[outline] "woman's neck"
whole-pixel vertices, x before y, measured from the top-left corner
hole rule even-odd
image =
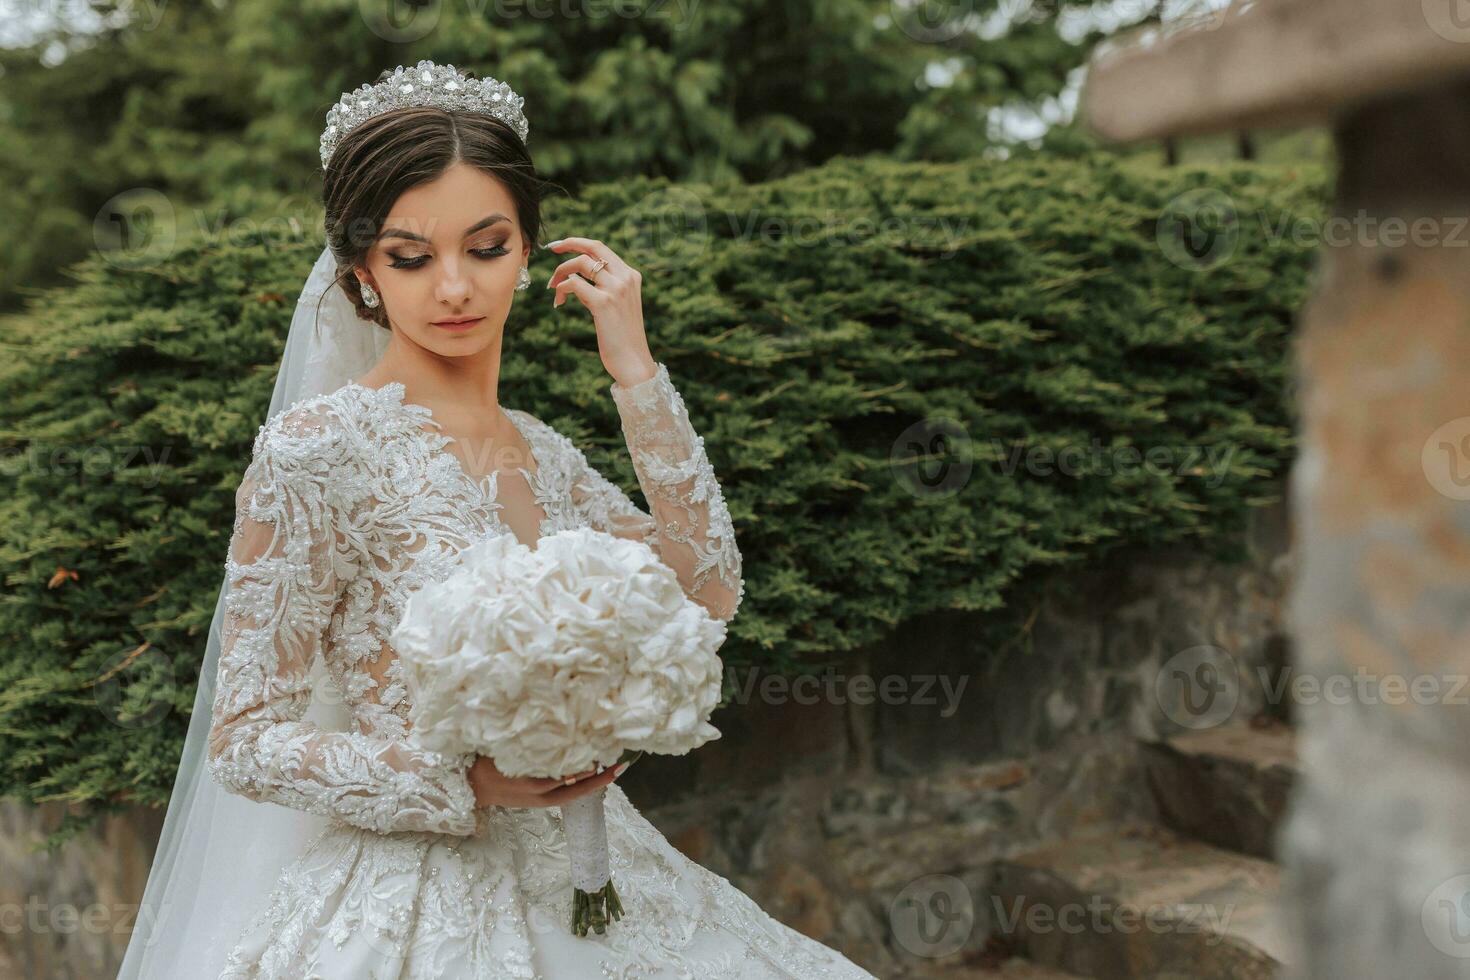
[[[489,348],[477,355],[451,359],[436,356],[424,351],[395,351],[396,336],[378,362],[365,374],[355,380],[360,384],[377,389],[393,381],[403,385],[403,401],[429,408],[435,419],[448,434],[470,438],[497,439],[506,431],[506,420],[498,398],[499,348]]]

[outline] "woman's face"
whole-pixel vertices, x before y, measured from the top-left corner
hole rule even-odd
[[[414,343],[446,357],[475,354],[498,342],[511,306],[520,268],[528,262],[530,244],[523,239],[511,196],[500,181],[463,162],[455,162],[442,176],[399,195],[357,274],[377,290],[390,323]],[[456,325],[445,321],[478,318]]]

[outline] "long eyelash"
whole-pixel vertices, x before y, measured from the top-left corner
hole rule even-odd
[[[389,264],[391,268],[412,270],[420,267],[428,261],[429,256],[421,256],[406,258],[390,252],[390,257],[393,261]],[[493,258],[508,253],[509,249],[504,246],[495,246],[471,250],[472,254],[483,259]]]

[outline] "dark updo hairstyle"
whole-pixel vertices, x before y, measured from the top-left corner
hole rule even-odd
[[[417,107],[387,111],[360,124],[340,140],[323,173],[326,240],[339,268],[334,284],[343,289],[361,318],[389,330],[384,303],[373,309],[364,304],[354,268],[363,262],[396,199],[411,188],[435,180],[460,160],[500,180],[512,196],[522,234],[534,247],[539,245],[541,203],[549,184],[538,176],[525,146],[511,126],[487,114],[434,107]],[[377,81],[386,80],[392,73],[384,70]]]

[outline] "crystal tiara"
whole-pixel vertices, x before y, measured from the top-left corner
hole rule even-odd
[[[521,110],[524,100],[506,84],[493,78],[471,79],[450,65],[439,66],[426,58],[410,69],[399,65],[388,78],[374,84],[365,83],[355,91],[343,93],[341,99],[328,112],[320,143],[320,155],[324,168],[344,135],[374,116],[398,108],[430,106],[476,112],[499,118],[513,128],[523,143],[527,141],[529,125]]]

